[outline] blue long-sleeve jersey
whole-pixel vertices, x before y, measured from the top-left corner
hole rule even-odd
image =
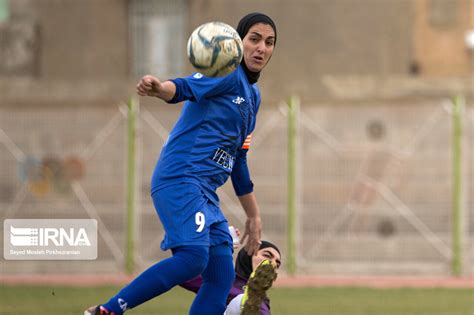
[[[252,131],[255,129],[256,117],[260,104],[260,94],[256,84],[250,85],[243,70],[240,66],[235,71],[224,77],[216,78],[206,77],[197,72],[191,76],[172,80],[176,86],[176,93],[170,103],[185,101],[181,114],[162,149],[161,154],[152,177],[151,188],[152,192],[167,186],[184,182],[198,184],[208,199],[218,206],[217,188],[223,185],[230,175],[237,195],[242,195],[253,191],[253,185],[250,179],[246,158]]]

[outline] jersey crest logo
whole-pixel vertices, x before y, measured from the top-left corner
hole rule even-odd
[[[234,103],[239,105],[244,102],[245,102],[245,99],[242,97],[239,96],[237,97],[233,100],[231,101]]]
[[[203,76],[204,75],[198,72],[196,73],[195,73],[193,77],[197,79],[201,79]]]

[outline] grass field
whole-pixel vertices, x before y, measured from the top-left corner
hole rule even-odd
[[[272,288],[269,295],[272,302],[272,314],[277,315],[445,315],[474,315],[474,289],[380,289],[358,288]],[[85,307],[105,300],[120,288],[119,287],[79,288],[43,286],[4,286],[0,287],[0,315],[14,315],[30,314],[41,315],[62,314],[82,314]],[[127,313],[128,314],[156,315],[161,314],[171,315],[180,314],[187,314],[187,310],[194,295],[180,288],[175,289]]]

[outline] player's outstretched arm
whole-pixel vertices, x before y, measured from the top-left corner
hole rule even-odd
[[[168,101],[172,100],[176,92],[176,86],[173,82],[169,81],[162,82],[154,76],[150,75],[144,75],[138,83],[136,87],[137,89],[137,93],[142,96],[148,96],[157,97],[163,100],[168,102]]]
[[[244,233],[241,239],[241,243],[244,243],[246,241],[245,249],[249,255],[255,255],[260,247],[261,241],[261,237],[262,225],[261,221],[259,208],[256,199],[255,194],[252,192],[238,197],[241,204],[247,216],[246,224]]]

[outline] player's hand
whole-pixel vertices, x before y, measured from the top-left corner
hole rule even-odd
[[[253,218],[247,218],[245,226],[245,230],[241,240],[242,245],[246,240],[245,251],[250,255],[256,255],[259,249],[261,242],[261,236],[262,226],[260,217]]]
[[[156,77],[149,75],[145,75],[138,83],[136,87],[137,89],[137,94],[141,95],[142,96],[148,96],[159,97],[161,92],[162,92],[162,84]]]

